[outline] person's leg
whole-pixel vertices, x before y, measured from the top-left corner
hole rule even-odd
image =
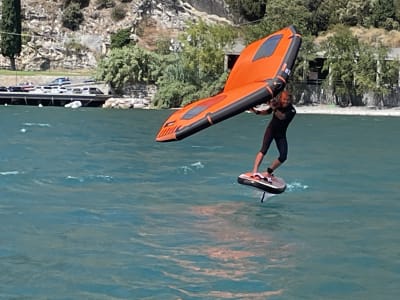
[[[271,174],[275,170],[287,159],[288,147],[287,139],[285,138],[278,138],[280,139],[276,139],[276,143],[279,153],[279,157],[273,161],[268,169],[268,173]]]
[[[264,134],[262,146],[260,150],[257,154],[254,162],[253,169],[253,174],[258,172],[259,167],[261,164],[265,155],[267,152],[273,139],[272,136],[271,131],[269,127],[268,126]]]
[[[273,172],[273,171],[277,169],[282,163],[278,160],[280,159],[275,159],[271,164],[269,168],[268,167],[268,172],[271,176]]]
[[[258,173],[258,169],[261,164],[264,157],[264,154],[262,152],[258,152],[255,159],[253,167],[253,174]]]

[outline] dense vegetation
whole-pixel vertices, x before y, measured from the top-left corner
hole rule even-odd
[[[157,83],[158,89],[154,104],[159,107],[174,107],[183,105],[198,98],[215,94],[223,88],[227,75],[224,70],[224,47],[231,45],[238,37],[247,44],[290,24],[294,24],[303,36],[303,44],[297,60],[296,68],[290,82],[305,82],[308,77],[310,63],[317,57],[317,53],[322,53],[325,60],[322,71],[329,74],[322,83],[333,95],[347,99],[354,105],[362,105],[362,95],[368,91],[380,96],[388,94],[398,83],[399,61],[387,61],[388,48],[377,40],[373,42],[365,42],[354,34],[351,28],[379,28],[387,30],[400,30],[400,0],[225,0],[235,20],[235,25],[208,25],[202,22],[188,24],[187,29],[176,39],[165,38],[158,41],[156,50],[148,50],[141,48],[131,39],[130,34],[134,29],[140,34],[139,28],[125,28],[111,36],[111,52],[98,63],[97,78],[109,82],[116,93],[123,93],[125,88],[136,83]],[[98,9],[111,8],[112,19],[117,20],[125,18],[124,3],[130,0],[63,0],[63,12],[62,19],[64,26],[72,30],[77,30],[84,19],[81,9],[93,1]],[[3,0],[3,9],[2,32],[20,33],[20,0]],[[1,46],[2,54],[13,59],[19,54],[21,45],[20,35],[2,34]],[[170,0],[162,2],[173,8],[177,1]]]
[[[309,62],[316,58],[316,52],[324,53],[325,61],[322,71],[330,74],[322,84],[336,97],[348,99],[347,104],[362,105],[362,95],[367,92],[372,92],[379,96],[387,95],[398,82],[398,62],[385,60],[389,49],[378,42],[371,44],[358,39],[349,28],[356,26],[368,28],[383,28],[387,30],[400,30],[400,0],[377,0],[373,1],[357,0],[267,0],[226,0],[239,25],[232,26],[210,25],[201,22],[189,24],[188,29],[175,41],[159,41],[158,51],[152,52],[152,67],[140,71],[141,76],[120,76],[125,68],[120,60],[116,64],[114,52],[125,51],[127,58],[129,52],[137,52],[138,46],[133,43],[124,43],[124,50],[115,49],[99,64],[98,77],[106,80],[113,78],[110,82],[116,91],[122,91],[132,78],[138,79],[142,76],[148,81],[157,83],[159,89],[154,104],[159,107],[174,107],[184,105],[193,100],[216,93],[222,89],[227,76],[224,72],[223,59],[223,47],[230,44],[237,38],[242,38],[246,44],[292,23],[303,34],[303,43],[298,59],[292,82],[306,81],[308,74]],[[315,43],[316,38],[329,32],[321,44]],[[137,65],[136,58],[131,62],[125,58],[125,63]],[[147,51],[143,50],[143,55],[149,56]]]

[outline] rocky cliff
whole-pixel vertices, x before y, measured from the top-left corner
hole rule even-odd
[[[48,1],[44,0],[22,0],[23,32],[23,50],[17,61],[18,70],[79,69],[92,69],[96,67],[98,58],[107,53],[111,34],[121,29],[132,28],[132,37],[142,46],[150,48],[154,46],[156,40],[161,37],[173,37],[183,30],[187,21],[201,18],[208,22],[229,22],[228,9],[223,0],[194,0],[190,1],[168,0],[136,0],[128,1],[114,0],[114,7],[99,8],[99,0],[88,0],[88,6],[82,9],[84,20],[77,31],[72,31],[62,26],[62,17],[65,0]],[[118,22],[114,21],[111,15],[116,5],[120,6],[125,12],[125,17]],[[5,68],[9,67],[9,60],[0,55],[0,67]]]

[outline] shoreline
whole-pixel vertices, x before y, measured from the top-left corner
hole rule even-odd
[[[318,105],[294,105],[298,114],[310,114],[333,115],[343,115],[366,116],[387,116],[400,117],[400,107],[388,108],[384,108],[380,109],[376,107],[346,107],[342,108],[335,105],[327,105],[322,104]]]

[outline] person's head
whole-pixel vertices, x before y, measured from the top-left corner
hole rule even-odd
[[[285,90],[281,93],[279,98],[279,102],[282,107],[286,107],[291,101],[291,96],[289,92]]]

